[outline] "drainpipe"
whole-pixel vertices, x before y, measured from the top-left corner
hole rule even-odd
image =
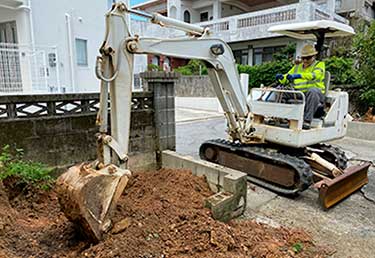
[[[75,78],[74,65],[75,67],[73,51],[72,38],[71,19],[70,15],[67,13],[65,13],[65,17],[67,32],[68,44],[68,48],[70,67],[70,79],[73,93],[74,92],[76,92],[75,83]]]
[[[28,10],[29,14],[30,31],[30,33],[32,48],[34,49],[35,44],[34,27],[33,21],[32,8],[32,0],[29,0],[28,3],[28,7],[26,9]]]

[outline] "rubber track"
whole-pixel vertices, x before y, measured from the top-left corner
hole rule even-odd
[[[337,147],[330,145],[331,144],[322,143],[322,144],[311,146],[314,148],[316,148],[322,150],[331,154],[331,155],[335,157],[334,166],[335,164],[338,168],[343,170],[347,168],[348,159],[346,156],[344,151]]]
[[[307,189],[312,183],[312,176],[311,167],[303,160],[290,155],[281,153],[273,149],[267,148],[251,145],[244,145],[240,143],[234,143],[230,141],[222,139],[217,139],[215,140],[209,140],[203,143],[200,148],[200,157],[205,160],[209,160],[204,156],[204,151],[207,147],[212,146],[217,147],[222,150],[229,152],[243,152],[241,153],[247,152],[251,154],[251,156],[257,156],[259,157],[258,161],[260,162],[266,160],[270,163],[277,165],[282,165],[293,168],[298,175],[299,181],[300,182],[296,182],[295,188],[288,188],[277,185],[271,182],[267,181],[248,175],[248,180],[255,183],[267,188],[275,192],[285,195],[294,195],[302,191]]]

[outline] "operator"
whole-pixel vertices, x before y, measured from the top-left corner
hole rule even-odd
[[[313,45],[305,45],[302,50],[301,54],[302,62],[301,64],[295,64],[293,68],[285,75],[281,74],[276,74],[276,79],[282,84],[287,84],[288,82],[292,85],[295,90],[299,90],[305,94],[304,120],[303,129],[309,129],[313,118],[320,105],[324,102],[325,84],[324,86],[325,70],[325,63],[321,61],[316,60],[316,56],[318,53]]]

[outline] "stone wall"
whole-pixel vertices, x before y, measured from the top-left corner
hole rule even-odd
[[[0,147],[8,144],[12,147],[24,149],[26,159],[42,162],[52,166],[67,166],[85,161],[94,160],[96,156],[96,134],[99,130],[95,124],[99,100],[99,94],[55,94],[53,95],[36,95],[0,96]],[[167,83],[160,83],[154,87],[152,91],[133,93],[131,121],[130,144],[129,149],[131,157],[129,166],[139,168],[150,168],[156,166],[156,154],[165,149],[175,150],[174,103],[166,102],[161,107],[160,103],[163,99],[163,95],[174,91],[172,79]],[[167,115],[169,131],[161,127]],[[173,116],[168,116],[171,111],[173,109]]]
[[[177,82],[176,80],[175,91],[175,95],[178,97],[216,97],[213,86],[210,81],[209,77],[206,75],[202,75],[204,76],[181,76],[179,80]]]

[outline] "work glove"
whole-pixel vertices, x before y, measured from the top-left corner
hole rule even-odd
[[[284,75],[282,74],[277,74],[275,78],[277,79],[275,80],[283,80],[284,79]]]
[[[288,81],[293,81],[293,80],[302,78],[302,75],[300,74],[288,74],[287,77]]]

